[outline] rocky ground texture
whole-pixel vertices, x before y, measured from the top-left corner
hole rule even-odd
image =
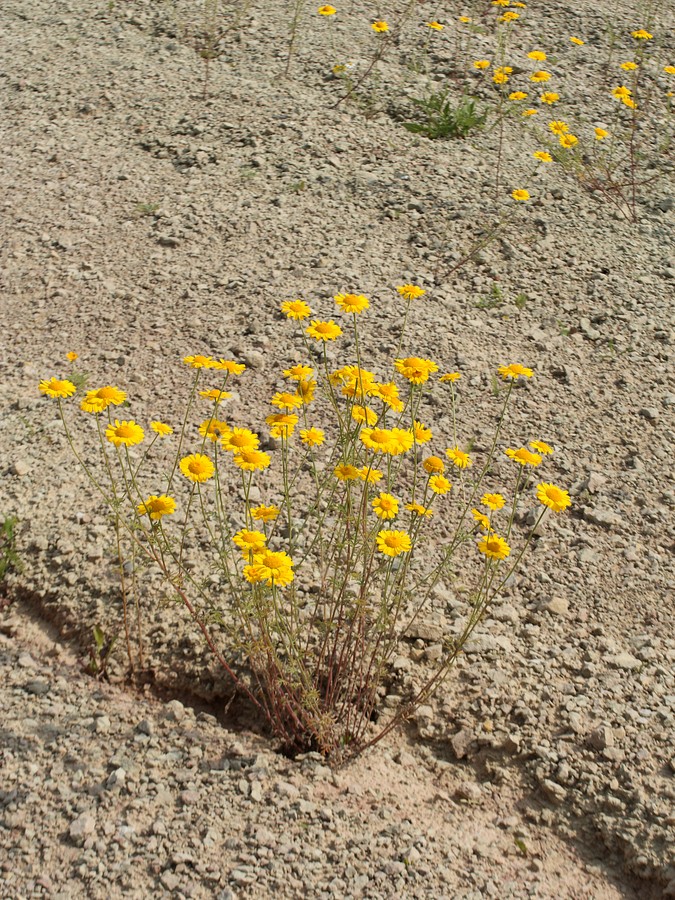
[[[474,131],[465,141],[430,141],[402,129],[412,98],[449,83],[457,96],[471,59],[491,54],[492,35],[475,35],[469,48],[443,31],[425,51],[424,21],[493,14],[484,3],[415,7],[359,100],[334,105],[346,88],[329,74],[336,61],[364,70],[373,45],[368,20],[352,9],[331,22],[307,13],[289,78],[284,78],[288,10],[250,5],[238,25],[230,19],[202,101],[202,63],[194,51],[200,15],[180,4],[5,0],[0,41],[3,153],[0,163],[0,517],[16,515],[22,571],[12,576],[1,617],[2,701],[1,879],[3,896],[366,897],[655,897],[675,895],[675,638],[673,627],[675,380],[672,303],[675,274],[673,159],[663,152],[637,191],[637,225],[566,177],[559,164],[534,166],[535,131],[509,122],[504,148],[504,205],[510,229],[456,269],[485,232],[494,203],[495,133]],[[227,686],[176,609],[159,604],[151,577],[147,582],[147,692],[125,691],[122,656],[111,665],[112,684],[98,683],[82,672],[94,624],[109,629],[119,613],[113,542],[107,519],[73,461],[53,404],[37,393],[39,379],[68,372],[64,353],[74,349],[92,384],[116,383],[129,392],[135,418],[178,421],[190,378],[178,360],[188,352],[238,358],[249,366],[227,410],[230,419],[258,429],[280,369],[303,358],[302,345],[278,312],[281,301],[299,296],[329,318],[337,290],[363,291],[373,304],[363,329],[372,368],[382,367],[397,345],[400,310],[393,286],[409,280],[426,287],[427,297],[409,328],[410,351],[462,370],[460,429],[478,454],[487,447],[496,412],[490,384],[497,364],[519,361],[535,369],[533,381],[515,392],[508,440],[545,439],[557,449],[545,478],[569,486],[575,504],[569,516],[551,519],[447,684],[407,729],[338,772],[313,757],[291,762],[223,709]],[[610,88],[627,76],[606,72],[608,27],[623,35],[642,26],[640,3],[568,0],[554,5],[534,1],[514,33],[510,58],[522,67],[528,49],[543,48],[564,102],[552,114],[582,131],[615,124]],[[395,675],[404,689],[434,659],[442,636],[460,630],[469,607],[461,583],[439,584],[424,618],[402,644]],[[653,93],[668,89],[662,65],[675,63],[672,10],[665,5],[651,27],[655,36]],[[452,425],[441,386],[432,390],[426,419],[446,442]],[[643,127],[647,158],[672,125],[657,105]],[[620,37],[609,69],[630,53],[631,38]],[[533,200],[516,210],[508,195],[526,186]],[[471,90],[487,103],[488,89],[470,73]],[[76,439],[85,448],[93,436],[82,421]],[[404,7],[394,3],[383,15],[396,22]]]

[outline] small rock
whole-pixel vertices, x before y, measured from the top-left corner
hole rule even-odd
[[[658,420],[659,416],[659,410],[655,407],[644,407],[639,410],[639,415],[649,421],[654,422]]]
[[[184,718],[186,713],[184,705],[178,700],[174,699],[165,704],[166,717],[170,720],[178,722],[182,721]]]
[[[137,732],[151,737],[154,733],[154,725],[152,721],[148,719],[144,719],[137,724],[136,729]]]
[[[626,652],[621,652],[617,654],[605,657],[605,661],[612,667],[631,671],[639,668],[642,666],[642,662],[630,653]]]
[[[26,668],[36,668],[36,663],[32,656],[28,653],[22,653],[18,658],[17,663],[19,667]]]
[[[30,466],[28,462],[20,459],[13,462],[10,467],[10,473],[15,476],[22,477],[28,474],[30,470]]]
[[[462,781],[456,788],[454,792],[454,797],[459,800],[473,803],[477,803],[481,800],[483,793],[482,788],[476,783],[469,781]]]
[[[594,749],[603,750],[614,745],[614,735],[610,726],[599,726],[588,736],[588,742]]]
[[[89,835],[94,833],[96,826],[96,821],[93,815],[87,812],[83,812],[72,822],[69,828],[69,835],[71,839],[77,846],[81,846]]]
[[[299,789],[294,785],[288,782],[282,781],[277,781],[274,785],[274,789],[279,795],[288,799],[297,799],[300,793]]]
[[[105,786],[109,789],[116,788],[114,787],[120,788],[125,785],[126,777],[126,773],[125,769],[120,767],[112,772],[108,778]]]
[[[583,511],[584,518],[593,524],[608,527],[615,526],[619,526],[623,524],[623,519],[618,513],[608,510],[585,507]]]
[[[592,494],[597,493],[606,482],[606,477],[599,473],[595,472],[590,472],[588,476],[583,483],[582,488]]]
[[[549,779],[545,779],[542,783],[542,789],[545,795],[550,802],[556,805],[563,803],[567,795],[567,791],[560,785]]]
[[[569,614],[569,601],[564,598],[554,596],[541,604],[540,609],[541,609],[553,615],[566,616]]]
[[[176,890],[176,889],[180,883],[180,878],[172,870],[168,869],[161,874],[160,879],[161,883],[167,890],[172,891]]]
[[[35,679],[25,684],[24,689],[30,694],[37,696],[41,696],[47,694],[50,689],[50,685],[47,681]]]
[[[106,715],[95,718],[94,729],[97,734],[106,734],[110,732],[111,727],[111,723],[109,718]]]
[[[467,756],[471,745],[474,739],[473,733],[468,729],[462,729],[450,738],[450,743],[456,758],[461,759]]]

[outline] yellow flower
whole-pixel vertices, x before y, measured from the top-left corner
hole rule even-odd
[[[631,32],[632,37],[637,40],[649,40],[653,38],[653,35],[644,29],[640,29],[635,31]]]
[[[289,438],[292,434],[298,422],[298,416],[294,414],[281,413],[267,416],[265,421],[270,427],[270,433],[273,438]]]
[[[508,447],[504,452],[508,457],[522,466],[530,465],[534,467],[538,466],[542,462],[542,457],[538,454],[532,452],[524,447],[522,447],[517,450]]]
[[[528,191],[524,189],[517,189],[513,190],[511,195],[515,201],[526,201],[530,199],[530,195]]]
[[[140,443],[144,440],[144,432],[142,428],[132,420],[122,421],[116,420],[108,426],[105,433],[106,439],[117,447],[121,445],[129,447],[134,446]]]
[[[485,59],[481,59],[473,62],[473,67],[478,70],[488,69],[490,65],[490,61]]]
[[[532,370],[517,363],[513,363],[506,366],[499,367],[498,372],[501,377],[505,380],[515,380],[520,376],[528,378],[533,377],[533,370]]]
[[[528,109],[527,109],[522,112],[522,116],[531,116],[539,114],[537,109],[530,108]]]
[[[126,393],[118,388],[108,385],[96,390],[88,391],[81,405],[82,409],[87,412],[96,412],[107,409],[110,404],[118,406],[123,404],[127,397]]]
[[[250,509],[252,518],[257,521],[261,521],[266,523],[274,521],[278,517],[280,510],[279,508],[273,505],[270,506],[260,505]]]
[[[230,431],[230,426],[225,422],[212,418],[203,421],[199,427],[199,435],[214,442],[219,440],[223,434]]]
[[[213,401],[217,403],[232,396],[230,392],[216,389],[199,391],[199,396],[205,399]]]
[[[307,365],[298,364],[291,367],[283,372],[285,377],[291,380],[298,381],[302,381],[311,377],[314,371],[313,368]]]
[[[235,544],[242,552],[245,559],[250,560],[253,554],[261,552],[266,547],[266,537],[264,533],[256,530],[251,530],[244,528],[237,532],[232,539]]]
[[[258,436],[248,429],[236,427],[223,434],[221,441],[223,447],[228,451],[236,454],[240,453],[244,450],[253,450],[259,448],[259,440]]]
[[[537,497],[540,502],[551,509],[555,512],[561,512],[571,505],[571,500],[567,491],[549,483],[540,483],[537,487]]]
[[[666,65],[665,67],[664,65],[663,71],[667,74],[671,75],[675,75],[675,66],[670,65]]]
[[[183,360],[184,364],[196,369],[203,368],[211,368],[213,361],[212,357],[210,357],[198,354],[199,355],[192,355],[184,357]]]
[[[594,133],[596,140],[602,140],[609,136],[609,132],[599,127],[594,127]]]
[[[478,543],[478,550],[489,558],[497,560],[504,560],[510,553],[510,548],[506,540],[494,533],[487,533]]]
[[[371,26],[372,30],[376,33],[383,33],[388,31],[389,27],[386,21],[383,20],[379,20],[372,23]]]
[[[631,89],[630,89],[623,85],[620,85],[613,89],[612,89],[611,93],[616,99],[623,100],[630,97],[632,93]]]
[[[467,453],[463,451],[457,446],[450,448],[445,451],[447,456],[456,467],[462,469],[470,467],[473,463],[473,462]]]
[[[424,470],[430,474],[442,474],[445,470],[445,465],[442,459],[436,456],[431,456],[424,459],[423,466]]]
[[[528,95],[522,91],[516,91],[508,94],[508,99],[512,101],[520,101],[526,99]]]
[[[501,494],[495,493],[485,493],[481,499],[481,503],[489,508],[490,510],[495,511],[503,508],[505,504],[505,499]]]
[[[509,23],[516,21],[520,16],[519,14],[514,12],[508,11],[498,18],[498,22]]]
[[[383,472],[377,469],[367,466],[363,466],[359,471],[359,478],[364,481],[370,484],[377,484],[383,477]]]
[[[569,41],[578,46],[581,46],[585,44],[585,42],[577,37],[571,36]]]
[[[245,364],[230,360],[226,360],[221,358],[221,359],[212,361],[209,367],[216,370],[225,371],[232,375],[239,376],[247,369]]]
[[[368,390],[368,394],[379,399],[396,412],[402,411],[404,407],[403,403],[400,399],[398,386],[393,382],[387,383],[375,383],[371,384]]]
[[[198,482],[202,483],[210,479],[213,475],[215,470],[212,461],[206,456],[202,454],[192,454],[182,459],[180,463],[180,470],[185,477],[194,482]]]
[[[281,310],[289,319],[300,320],[307,318],[311,315],[311,309],[307,303],[299,299],[295,300],[287,301],[281,304]]]
[[[156,420],[150,423],[150,427],[155,433],[161,437],[171,435],[173,432],[173,428],[169,425],[160,421]]]
[[[371,426],[375,425],[378,419],[377,413],[367,407],[359,405],[353,405],[351,412],[351,416],[357,423]]]
[[[560,136],[568,132],[569,128],[568,124],[562,121],[553,121],[548,123],[548,127],[554,135]]]
[[[572,134],[564,134],[559,137],[559,142],[561,146],[565,149],[570,149],[578,143],[578,138]]]
[[[461,373],[456,371],[455,372],[447,373],[441,376],[439,380],[443,383],[453,383],[457,381],[461,378]]]
[[[331,16],[335,15],[337,11],[336,8],[330,5],[324,5],[319,7],[317,11],[319,15],[326,16]]]
[[[423,444],[429,442],[433,437],[431,429],[419,422],[420,421],[414,420],[413,432],[416,444]]]
[[[39,389],[45,396],[50,397],[54,400],[67,397],[72,397],[77,389],[72,381],[65,379],[51,378],[45,381],[41,381],[39,385]]]
[[[265,548],[260,553],[256,554],[254,564],[243,569],[246,578],[246,570],[249,570],[249,574],[254,576],[252,580],[259,581],[263,580],[274,586],[283,587],[291,583],[294,577],[292,568],[293,562],[291,558],[287,553],[279,551],[275,552]],[[255,570],[253,574],[250,570]]]
[[[485,531],[490,531],[490,522],[488,517],[483,513],[477,509],[473,508],[471,512],[474,519]]]
[[[548,152],[544,151],[535,151],[532,156],[542,162],[552,162],[553,158]]]
[[[386,453],[393,453],[397,452],[397,446],[394,440],[391,430],[379,428],[363,428],[360,433],[359,437],[364,446],[375,452]]]
[[[412,431],[395,427],[391,429],[391,447],[389,451],[392,455],[397,455],[402,454],[411,449],[414,443],[414,436]]]
[[[510,0],[492,0],[492,5],[495,6],[504,7],[508,7],[510,4]]]
[[[67,360],[71,362],[75,361],[79,358],[77,353],[73,351],[69,351],[66,355]]]
[[[630,97],[622,97],[621,102],[628,107],[632,109],[636,109],[637,105],[634,100]]]
[[[443,30],[444,26],[440,23],[436,21],[434,21],[426,23],[426,26],[431,29],[438,31]]]
[[[495,84],[505,84],[509,82],[509,76],[502,71],[496,71],[493,75],[493,79],[492,79]]]
[[[382,553],[389,556],[394,557],[406,552],[410,551],[412,545],[409,535],[403,531],[381,530],[377,536],[377,549]]]
[[[620,64],[620,68],[626,71],[632,71],[638,68],[638,66],[635,62],[627,61]]]
[[[334,470],[334,475],[338,480],[343,481],[357,480],[361,477],[359,469],[350,464],[340,463]]]
[[[334,297],[337,306],[344,312],[354,314],[358,314],[369,308],[369,301],[364,295],[360,294],[346,293],[348,294],[339,294]]]
[[[300,436],[302,443],[309,447],[320,446],[325,440],[325,435],[322,429],[314,427],[300,430]]]
[[[527,54],[528,58],[535,61],[544,61],[548,58],[545,52],[538,50],[534,50]]]
[[[546,443],[539,440],[529,441],[529,446],[539,453],[545,455],[549,455],[554,453],[553,448]]]
[[[305,330],[306,334],[315,339],[326,342],[330,340],[334,340],[342,334],[342,329],[335,323],[331,320],[327,322],[315,320]]]
[[[296,393],[285,392],[277,392],[273,397],[270,404],[281,409],[289,410],[301,407],[303,404],[302,398]]]
[[[463,24],[468,24],[472,21],[471,17],[465,16],[461,16],[457,19]]]
[[[560,99],[560,95],[554,92],[546,92],[539,97],[540,101],[545,104],[552,105]]]
[[[269,467],[271,460],[270,455],[258,449],[245,449],[240,450],[233,458],[234,464],[239,468],[245,471],[263,470]]]
[[[399,501],[390,494],[383,492],[372,501],[372,506],[377,517],[384,520],[394,519],[398,515],[399,505]]]
[[[406,300],[411,301],[418,299],[424,295],[426,291],[417,285],[409,284],[405,284],[396,287],[397,292]]]
[[[300,399],[302,405],[307,405],[312,401],[317,384],[316,380],[312,379],[310,380],[303,380],[298,382],[296,390],[297,395]]]
[[[434,474],[429,479],[429,488],[436,494],[443,495],[449,492],[452,486],[451,482],[442,474]]]
[[[139,515],[143,515],[148,514],[151,520],[160,520],[163,516],[173,514],[176,509],[176,503],[175,499],[166,495],[150,495],[148,498],[137,506],[137,511]]]
[[[413,384],[420,384],[426,382],[431,374],[439,370],[436,363],[430,360],[417,357],[410,357],[402,359],[395,359],[395,368],[401,375]]]
[[[433,514],[433,510],[425,507],[420,504],[416,503],[407,503],[405,506],[406,510],[410,511],[420,516],[431,517]]]
[[[538,70],[531,74],[530,79],[532,82],[539,83],[544,83],[551,79],[551,73],[542,70]]]

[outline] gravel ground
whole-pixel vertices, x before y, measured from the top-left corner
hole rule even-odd
[[[363,71],[372,37],[355,12],[331,22],[307,16],[290,79],[284,79],[286,11],[251,7],[241,31],[229,31],[211,68],[210,98],[202,102],[202,65],[183,36],[195,13],[177,3],[91,4],[6,0],[1,11],[0,92],[3,102],[0,219],[0,515],[18,515],[22,567],[3,615],[3,892],[5,896],[243,896],[655,897],[675,895],[675,647],[673,605],[675,391],[672,302],[675,280],[673,159],[664,158],[638,193],[639,224],[632,224],[562,175],[559,165],[533,165],[536,134],[514,123],[505,133],[505,189],[527,186],[533,201],[514,210],[508,232],[461,269],[451,270],[484,231],[493,204],[495,135],[487,130],[464,141],[431,141],[408,134],[398,120],[429,85],[420,22],[481,8],[416,10],[371,81],[374,90],[363,102],[334,105],[344,86],[330,77],[330,61],[352,61]],[[536,370],[531,384],[516,392],[507,439],[542,438],[557,448],[545,477],[569,486],[575,503],[571,515],[548,522],[532,552],[444,689],[408,730],[336,774],[315,759],[291,763],[221,710],[227,687],[176,610],[158,605],[150,579],[146,614],[151,695],[181,698],[185,706],[124,692],[121,659],[110,670],[114,685],[98,684],[80,673],[93,624],[110,625],[120,609],[108,522],[72,461],[53,406],[36,392],[39,379],[66,372],[64,352],[75,349],[93,384],[113,382],[129,392],[135,417],[176,421],[190,378],[177,361],[188,352],[237,357],[249,366],[227,415],[258,428],[280,368],[303,358],[302,346],[278,312],[280,301],[301,295],[326,315],[337,290],[363,291],[374,305],[363,334],[375,369],[395,350],[399,312],[393,286],[409,280],[424,285],[429,296],[409,335],[410,350],[464,371],[462,430],[480,454],[495,419],[490,383],[496,364],[518,360]],[[641,25],[639,4],[532,3],[509,52],[520,66],[533,45],[547,50],[564,102],[555,113],[582,131],[614,121],[605,47],[609,22],[621,35]],[[402,650],[401,685],[415,684],[443,634],[460,628],[468,607],[460,585],[439,585],[426,618]],[[491,40],[478,35],[468,50],[444,32],[425,56],[432,71],[458,91],[465,60],[488,54]],[[663,4],[653,27],[659,66],[675,63],[672,5]],[[441,434],[451,429],[444,393],[433,389],[427,418]],[[645,130],[645,146],[671,126],[655,114]],[[620,36],[611,66],[629,52],[630,39]],[[570,26],[586,45],[569,45]]]

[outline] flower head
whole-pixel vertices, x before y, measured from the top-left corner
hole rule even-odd
[[[337,479],[341,481],[350,481],[359,479],[361,476],[360,470],[356,467],[350,464],[340,463],[334,470],[334,474]]]
[[[251,530],[244,528],[237,532],[232,539],[235,544],[243,553],[245,559],[250,560],[253,554],[261,552],[266,547],[266,537],[264,533],[256,530]]]
[[[638,30],[631,32],[631,36],[637,40],[649,40],[653,38],[653,35],[647,31],[643,29],[638,29]]]
[[[368,394],[381,400],[384,404],[388,406],[396,412],[402,411],[404,407],[404,403],[400,400],[398,386],[392,381],[387,383],[372,383],[368,389]]]
[[[508,447],[504,452],[508,457],[522,466],[530,465],[534,467],[538,466],[542,460],[542,456],[523,447],[516,450]]]
[[[561,147],[565,149],[570,149],[578,143],[578,139],[575,135],[571,134],[564,134],[559,137],[559,142]]]
[[[150,423],[150,427],[158,436],[162,437],[170,435],[173,433],[173,428],[169,425],[160,421],[156,420]]]
[[[306,334],[317,340],[326,342],[330,340],[334,340],[342,334],[342,329],[332,320],[326,322],[315,320],[305,329]]]
[[[302,429],[300,432],[300,438],[303,444],[309,447],[320,446],[325,440],[325,435],[322,429],[311,427],[306,429]]]
[[[503,71],[498,70],[494,72],[492,79],[494,83],[499,85],[509,83],[509,76]]]
[[[492,532],[488,532],[478,543],[478,547],[479,551],[489,558],[497,560],[502,560],[509,556],[510,552],[510,548],[506,540]]]
[[[508,99],[512,101],[521,101],[527,98],[528,94],[522,91],[514,91],[508,95]]]
[[[300,320],[307,318],[311,315],[311,310],[308,304],[300,299],[290,301],[286,301],[281,304],[281,310],[289,319]]]
[[[206,456],[202,454],[192,454],[181,459],[180,464],[180,469],[183,475],[191,481],[197,483],[202,483],[210,479],[213,475],[215,470],[212,461]]]
[[[667,65],[663,67],[663,71],[667,74],[671,75],[675,75],[675,66],[669,65]]]
[[[463,24],[468,24],[472,21],[471,17],[465,16],[458,16],[458,21]]]
[[[567,491],[549,483],[540,483],[537,487],[537,499],[544,505],[556,512],[561,512],[571,505],[571,500]]]
[[[407,510],[417,515],[427,517],[431,517],[433,514],[433,510],[422,505],[417,503],[409,503],[405,504],[406,511]]]
[[[630,98],[632,94],[632,90],[623,85],[619,85],[611,91],[612,96],[619,100],[624,101]]]
[[[602,140],[609,136],[610,133],[605,129],[598,127],[594,127],[594,135],[596,140]]]
[[[530,81],[537,83],[544,83],[551,79],[551,73],[547,72],[543,70],[538,70],[530,75]]]
[[[280,512],[279,508],[273,505],[268,506],[260,505],[250,509],[252,518],[257,521],[261,521],[267,523],[276,520]]]
[[[234,455],[233,460],[234,464],[239,468],[245,471],[250,471],[263,470],[270,466],[271,460],[270,455],[258,449],[244,448]]]
[[[396,287],[397,292],[406,300],[411,301],[421,298],[427,291],[416,285],[410,284],[405,284]]]
[[[441,458],[436,456],[431,456],[424,459],[423,466],[424,470],[430,474],[442,474],[445,469],[445,464]]]
[[[533,157],[538,160],[544,162],[552,162],[553,158],[548,152],[544,151],[536,151],[533,153]]]
[[[244,574],[247,580],[258,581],[265,581],[273,586],[282,587],[286,586],[292,582],[294,577],[292,559],[287,553],[279,551],[272,551],[266,548],[259,553],[255,555],[253,565],[244,567]],[[254,576],[250,579],[248,575]]]
[[[371,23],[371,29],[376,33],[383,33],[388,31],[389,27],[387,22],[383,20],[379,20]]]
[[[410,430],[395,427],[391,429],[391,446],[388,452],[393,455],[397,455],[405,453],[410,450],[415,442],[414,433]]]
[[[77,353],[73,351],[69,351],[66,355],[67,360],[72,363],[76,361],[79,357]]]
[[[495,493],[486,493],[481,498],[481,503],[489,508],[490,510],[495,511],[503,508],[505,504],[505,499],[501,494]]]
[[[76,387],[70,380],[61,380],[53,377],[49,379],[41,381],[39,385],[39,390],[48,397],[55,399],[67,398],[73,395],[76,391]]]
[[[417,357],[407,357],[407,358],[395,360],[395,368],[401,375],[413,384],[420,384],[426,382],[431,374],[438,371],[438,365],[434,362],[430,360]]]
[[[377,534],[377,549],[382,553],[389,556],[394,557],[406,552],[409,552],[412,546],[410,537],[407,532],[402,531],[382,530]]]
[[[81,404],[81,408],[86,412],[98,413],[107,409],[109,405],[122,405],[125,401],[127,396],[125,392],[113,386],[109,385],[98,389],[87,392]]]
[[[336,8],[330,5],[321,5],[317,10],[318,14],[323,16],[327,16],[327,17],[335,15],[337,11]]]
[[[204,399],[217,402],[218,403],[232,396],[230,392],[217,389],[211,389],[209,390],[199,391],[199,396]]]
[[[626,71],[632,71],[638,69],[638,64],[632,61],[626,61],[620,64],[620,68]]]
[[[517,363],[515,363],[498,367],[498,374],[505,380],[517,380],[520,376],[528,378],[533,377],[533,370]]]
[[[536,115],[538,114],[538,110],[533,108],[528,108],[521,113],[521,115],[527,117],[531,116]]]
[[[444,26],[440,23],[436,21],[432,21],[432,22],[425,23],[428,28],[438,31],[443,30]]]
[[[299,420],[296,414],[281,413],[270,415],[266,417],[266,422],[270,427],[270,433],[273,438],[282,438],[286,439],[291,436]]]
[[[511,195],[515,201],[523,202],[530,199],[530,195],[528,191],[524,189],[514,189]]]
[[[577,37],[573,36],[570,37],[570,42],[578,46],[582,46],[586,43],[585,42]]]
[[[453,383],[457,381],[462,377],[460,372],[454,371],[456,372],[447,373],[439,377],[439,381],[443,383]]]
[[[248,429],[236,427],[222,435],[221,443],[227,451],[237,454],[244,450],[251,450],[259,448],[259,439],[257,435]]]
[[[163,516],[173,514],[176,509],[176,503],[175,499],[166,495],[150,495],[148,498],[137,506],[137,511],[139,515],[149,515],[150,519],[155,521],[160,520]]]
[[[302,398],[296,393],[284,392],[276,392],[271,401],[271,405],[275,406],[281,409],[289,410],[301,407],[303,404]]]
[[[549,455],[554,452],[552,447],[546,443],[539,440],[529,441],[529,446],[533,448],[537,452],[543,455]]]
[[[183,363],[188,366],[195,369],[204,368],[211,368],[213,361],[212,357],[199,354],[183,357]]]
[[[312,376],[314,371],[313,368],[307,365],[297,364],[283,371],[284,376],[290,380],[297,381],[308,379]]]
[[[377,484],[383,477],[383,472],[375,468],[368,466],[363,466],[359,471],[359,478],[364,481],[370,484]]]
[[[137,506],[137,511],[139,515],[143,515],[148,514],[152,520],[159,520],[165,515],[169,515],[174,513],[176,508],[176,503],[175,499],[166,495],[150,495],[146,500]]]
[[[498,21],[504,23],[511,23],[516,21],[520,16],[520,14],[510,11],[506,11],[503,15],[499,17]]]
[[[568,132],[569,128],[568,124],[563,121],[556,120],[548,123],[548,127],[554,135],[560,136]]]
[[[369,449],[375,452],[386,453],[394,453],[396,450],[396,445],[391,430],[388,429],[367,427],[362,429],[359,436],[362,443]]]
[[[483,513],[479,510],[474,508],[471,512],[474,519],[485,531],[490,531],[490,521],[488,517]]]
[[[416,444],[423,444],[429,442],[433,436],[431,429],[424,425],[415,419],[413,427],[413,432]]]
[[[429,488],[436,494],[443,495],[447,493],[451,490],[452,486],[451,482],[442,474],[435,474],[430,476],[429,481]]]
[[[239,376],[245,371],[247,365],[231,360],[220,359],[213,360],[208,368],[212,368],[216,370],[225,371],[232,375]]]
[[[473,61],[473,67],[478,70],[482,70],[486,69],[490,67],[490,61],[485,59],[482,59]]]
[[[229,426],[226,422],[213,418],[202,421],[199,427],[199,435],[214,442],[218,441],[222,435],[227,433],[231,430]]]
[[[556,103],[560,99],[560,95],[555,92],[544,92],[540,97],[540,102],[548,105],[552,105]]]
[[[123,445],[129,447],[134,446],[140,443],[144,440],[144,432],[142,428],[132,420],[124,421],[119,421],[117,419],[107,427],[105,434],[106,438],[117,447]]]
[[[358,314],[369,308],[369,301],[364,295],[360,294],[346,293],[348,294],[337,294],[334,299],[338,307],[345,313]]]
[[[458,446],[446,450],[446,455],[455,467],[462,469],[467,468],[473,465],[473,462],[468,454],[460,449]]]
[[[545,52],[538,50],[534,50],[527,54],[528,58],[535,61],[544,61],[548,58]]]
[[[389,493],[381,492],[379,496],[372,501],[372,506],[377,517],[384,520],[394,519],[398,515],[399,505],[399,501]]]
[[[353,405],[351,411],[351,416],[353,420],[360,424],[365,424],[369,426],[375,425],[378,419],[377,413],[369,408],[359,405]]]
[[[302,405],[307,405],[312,401],[317,384],[317,380],[311,379],[309,380],[303,380],[298,382],[296,390],[296,395],[300,400]]]

